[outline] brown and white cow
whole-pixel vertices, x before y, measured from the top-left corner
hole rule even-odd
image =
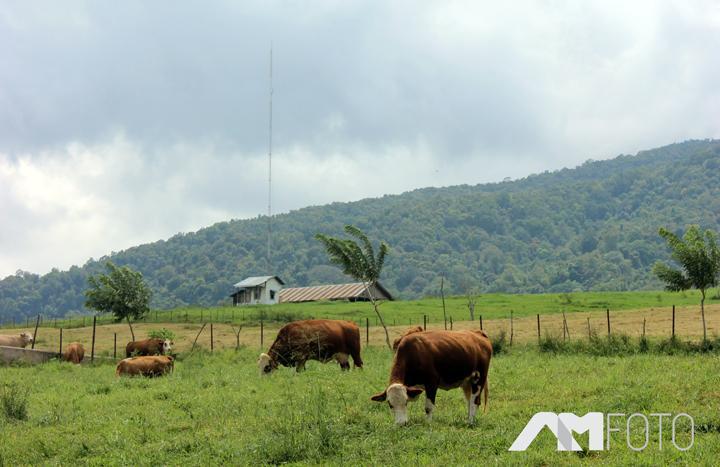
[[[424,330],[422,326],[416,326],[410,328],[406,330],[404,334],[397,338],[393,341],[393,351],[396,351],[399,345],[401,340],[408,335],[415,333],[421,332],[425,331]]]
[[[126,347],[126,357],[137,356],[166,355],[171,353],[173,342],[167,339],[152,338],[144,340],[129,342]]]
[[[468,407],[468,420],[472,422],[480,402],[480,392],[485,389],[485,409],[487,410],[488,387],[487,383],[489,366],[492,355],[492,346],[486,333],[479,331],[430,331],[411,333],[401,339],[392,365],[388,387],[383,392],[370,397],[375,402],[387,401],[394,414],[396,423],[403,425],[408,421],[407,408],[408,401],[414,401],[424,390],[426,394],[425,412],[429,421],[431,419],[438,389],[448,390],[459,387],[463,389]]]
[[[10,335],[0,335],[0,346],[17,347],[24,348],[28,345],[33,343],[34,339],[33,334],[26,332],[16,335],[8,336]]]
[[[304,368],[307,360],[317,360],[324,363],[334,359],[338,362],[343,370],[349,370],[350,366],[348,358],[351,355],[355,367],[362,368],[363,364],[360,354],[360,334],[358,326],[353,322],[338,320],[317,319],[292,322],[282,327],[267,353],[262,353],[258,360],[258,365],[261,375],[270,373],[280,365],[288,367],[294,366],[298,372]]]
[[[116,369],[116,376],[126,375],[133,376],[147,376],[149,377],[162,376],[168,373],[172,373],[174,369],[174,360],[172,356],[142,356],[123,359],[119,362]]]
[[[84,346],[80,343],[75,342],[68,345],[65,350],[63,354],[63,359],[68,362],[76,364],[80,364],[84,357]]]

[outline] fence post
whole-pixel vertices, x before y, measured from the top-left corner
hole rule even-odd
[[[588,338],[591,339],[591,332],[590,323],[590,319],[591,318],[587,317],[587,322]]]
[[[211,321],[210,326],[210,336],[211,352],[215,351],[214,350],[214,337],[213,328],[213,324]]]
[[[91,362],[94,362],[95,341],[96,335],[96,316],[93,316],[93,330],[92,334],[91,355]]]
[[[643,339],[645,337],[646,329],[646,318],[644,318],[643,321],[643,328],[642,335]]]
[[[37,331],[39,326],[40,320],[40,314],[39,316],[38,314],[36,323],[35,328],[33,335],[33,340],[32,344],[31,349],[34,349],[36,340],[37,340]]]
[[[564,337],[567,332],[567,338],[569,339],[570,337],[569,328],[567,324],[566,316],[564,311],[562,312],[563,316],[563,329]]]
[[[366,345],[369,345],[369,319],[370,318],[366,317]]]
[[[450,330],[453,330],[453,321],[452,316],[449,317],[450,323]]]
[[[64,329],[60,328],[59,341],[59,353],[62,359],[62,353],[63,335],[63,330]]]
[[[513,342],[514,332],[513,313],[512,309],[510,312],[510,344],[511,346]]]
[[[116,359],[117,359],[117,333],[114,333],[114,339],[113,358]]]
[[[262,318],[260,321],[260,345],[261,349],[263,348],[264,344],[264,324]]]
[[[541,340],[541,331],[540,320],[540,316],[541,315],[537,314],[537,330],[538,340],[539,344]]]
[[[673,305],[672,308],[672,337],[674,340],[675,336],[675,305]]]
[[[479,315],[480,329],[483,330],[483,322],[482,315]]]
[[[611,332],[610,317],[609,313],[609,309],[606,309],[607,325],[608,337],[610,336]]]
[[[427,328],[427,316],[425,315],[423,315],[423,330],[425,331]]]

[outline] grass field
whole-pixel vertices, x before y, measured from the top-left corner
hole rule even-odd
[[[422,401],[411,406],[409,427],[395,427],[387,405],[370,402],[369,396],[385,387],[391,359],[390,353],[378,346],[364,349],[365,369],[342,373],[335,364],[308,363],[308,371],[298,374],[284,368],[267,378],[259,378],[255,364],[257,349],[195,354],[178,362],[173,376],[157,379],[115,379],[113,365],[79,366],[55,362],[43,366],[0,368],[0,394],[17,401],[27,390],[27,417],[19,420],[0,415],[0,465],[55,464],[120,465],[192,465],[225,464],[234,465],[272,463],[375,465],[466,465],[483,463],[547,465],[568,464],[656,465],[670,463],[713,465],[720,455],[720,360],[711,355],[606,357],[544,354],[526,346],[515,346],[506,354],[501,354],[492,361],[490,377],[490,411],[469,427],[461,391],[439,392],[434,421],[425,422]],[[651,422],[649,446],[637,454],[626,447],[624,433],[612,433],[610,451],[581,453],[555,452],[555,439],[545,430],[524,454],[507,450],[533,414],[540,411],[573,412],[581,415],[590,411],[630,413],[689,413],[696,422],[694,447],[684,453],[673,448],[667,424],[663,432],[663,449],[659,451],[657,427]],[[676,440],[680,446],[690,443],[689,424],[677,423]],[[638,447],[645,439],[634,424],[631,440]],[[577,435],[580,444],[587,446],[587,435]]]

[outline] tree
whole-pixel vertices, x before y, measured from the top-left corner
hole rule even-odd
[[[366,234],[356,227],[351,225],[345,225],[345,232],[358,240],[336,238],[317,233],[314,237],[322,242],[329,256],[331,262],[341,267],[344,273],[362,282],[376,314],[384,330],[388,348],[392,348],[390,343],[389,334],[379,309],[379,304],[372,293],[371,288],[378,280],[389,248],[386,243],[381,242],[376,256],[373,246]]]
[[[692,224],[685,233],[682,239],[675,234],[663,228],[659,228],[659,233],[667,242],[671,250],[671,257],[682,269],[677,269],[660,262],[654,264],[653,271],[657,277],[666,283],[666,289],[670,291],[683,291],[694,287],[701,291],[701,312],[703,327],[703,340],[707,340],[706,324],[704,310],[704,304],[707,289],[717,285],[720,268],[720,250],[717,243],[717,235],[709,229],[702,233],[698,226]]]
[[[149,303],[152,293],[144,281],[141,273],[133,270],[126,266],[119,267],[108,260],[106,266],[108,273],[88,277],[89,288],[85,292],[85,307],[104,313],[112,313],[117,322],[126,319],[134,342],[135,337],[130,318],[137,320],[141,319],[149,310]]]

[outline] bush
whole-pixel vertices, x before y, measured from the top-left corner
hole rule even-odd
[[[175,333],[165,328],[158,330],[150,330],[148,333],[148,337],[151,338],[167,340],[174,341],[175,337]]]
[[[28,413],[27,409],[28,405],[28,397],[29,391],[16,384],[6,384],[3,388],[0,394],[0,404],[1,404],[4,416],[9,420],[25,421],[28,417]]]
[[[506,352],[508,343],[507,338],[507,334],[505,330],[501,330],[496,336],[490,337],[491,342],[493,351],[493,355],[497,355]]]

